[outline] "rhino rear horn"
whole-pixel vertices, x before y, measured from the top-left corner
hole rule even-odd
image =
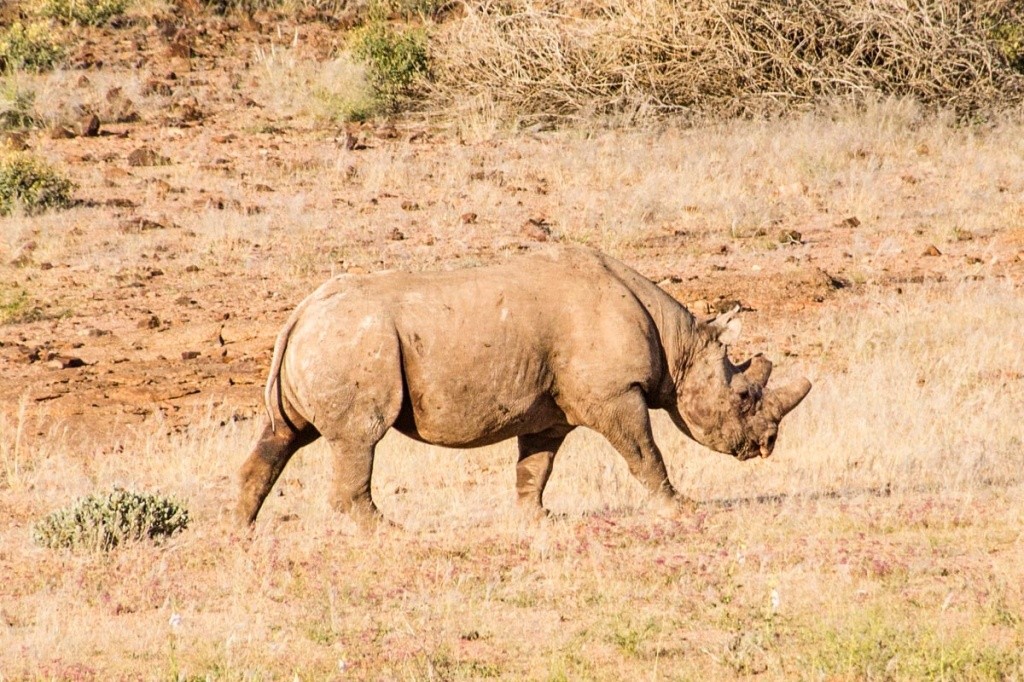
[[[742,364],[738,368],[749,380],[761,386],[762,388],[766,386],[772,371],[773,366],[770,360],[759,354]]]
[[[767,407],[770,409],[770,413],[774,420],[778,421],[791,411],[803,400],[810,390],[812,385],[805,377],[780,389],[771,392]]]

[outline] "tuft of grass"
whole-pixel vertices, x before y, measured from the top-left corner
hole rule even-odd
[[[75,184],[47,163],[29,154],[17,153],[0,158],[0,215],[7,215],[17,206],[29,213],[36,213],[51,209],[61,209],[71,205]]]
[[[353,33],[351,45],[352,53],[367,64],[367,76],[377,104],[384,113],[392,113],[407,107],[417,94],[419,84],[430,75],[427,48],[427,35],[424,29],[416,28],[398,29],[379,19],[373,19]]]
[[[121,488],[116,488],[108,494],[103,496],[87,496],[73,505],[50,514],[33,527],[33,539],[38,545],[49,548],[83,548],[91,550],[106,551],[126,542],[172,535],[187,528],[189,521],[188,510],[177,501],[152,495],[130,492]]]
[[[38,10],[40,16],[58,21],[65,24],[74,24],[96,26],[104,25],[116,18],[123,16],[132,0],[44,0]]]
[[[1019,648],[1008,642],[989,641],[980,633],[941,633],[932,621],[924,620],[910,624],[893,622],[893,615],[873,610],[856,615],[851,621],[814,636],[820,643],[810,662],[812,671],[826,678],[885,679],[989,679],[994,680],[1017,679],[1024,669],[1024,658]]]
[[[54,68],[64,57],[64,50],[48,22],[34,22],[26,25],[20,22],[16,22],[0,32],[0,72],[8,72],[19,69],[42,71]]]
[[[35,126],[38,122],[37,116],[34,107],[36,94],[33,90],[20,88],[15,82],[5,80],[0,87],[0,130],[24,129]]]
[[[35,305],[25,289],[16,288],[0,288],[0,326],[10,324],[17,324],[36,321],[42,319],[43,315],[42,309]]]

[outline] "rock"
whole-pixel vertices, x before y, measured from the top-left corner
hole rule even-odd
[[[32,253],[37,247],[36,241],[28,241],[21,245],[15,252],[9,264],[15,267],[23,267],[29,265],[32,261]]]
[[[529,239],[541,242],[546,242],[551,236],[550,226],[543,217],[535,217],[527,220],[520,228],[520,234]]]
[[[802,235],[799,231],[793,230],[783,230],[779,236],[779,243],[784,244],[802,244]]]
[[[55,140],[64,139],[71,139],[75,137],[75,135],[73,131],[59,124],[52,127],[49,131],[50,138]]]
[[[119,226],[119,231],[126,234],[140,233],[141,232],[161,229],[165,229],[166,226],[156,221],[140,217],[123,220]]]
[[[855,216],[849,216],[841,221],[836,225],[837,227],[854,228],[861,226],[861,221]]]
[[[147,145],[136,149],[129,154],[127,158],[129,166],[141,167],[144,166],[152,166],[167,165],[171,162],[168,158],[161,155]]]
[[[200,357],[201,353],[198,351],[184,351],[180,354],[183,361],[192,360]]]
[[[929,245],[922,254],[922,256],[927,257],[936,257],[942,255],[940,251],[933,245]]]
[[[466,212],[460,216],[460,219],[463,224],[474,224],[477,222],[478,216],[475,212]]]
[[[408,211],[412,211],[419,210],[420,208],[419,204],[410,200],[403,200],[401,203],[401,209]]]
[[[77,130],[78,134],[84,137],[94,137],[99,135],[101,123],[100,120],[95,114],[88,114],[77,121]]]
[[[139,321],[137,326],[142,329],[158,329],[161,325],[161,321],[158,316],[154,315],[150,315],[150,316]]]
[[[24,132],[13,131],[5,134],[3,138],[3,147],[8,150],[16,152],[24,151],[28,149],[27,137]]]
[[[403,232],[399,228],[395,227],[390,232],[388,235],[388,239],[394,241],[400,241],[406,238]]]
[[[59,356],[49,360],[46,364],[46,366],[53,369],[65,369],[81,367],[86,364],[81,358],[68,356]]]

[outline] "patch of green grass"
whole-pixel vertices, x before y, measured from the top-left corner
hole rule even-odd
[[[51,209],[58,209],[70,206],[75,185],[71,180],[65,177],[48,164],[29,154],[18,153],[0,157],[0,215],[6,215],[19,206],[28,213],[36,213]]]
[[[105,25],[113,19],[122,16],[131,4],[131,0],[43,0],[38,11],[40,16],[58,21],[65,24],[72,24],[98,26]]]
[[[1024,73],[1024,21],[1014,21],[1009,20],[996,23],[990,30],[989,35],[998,50],[1007,61],[1008,65],[1017,72]]]
[[[858,615],[839,626],[814,634],[821,644],[809,662],[809,676],[834,677],[854,679],[1018,679],[1024,672],[1024,653],[1019,642],[1005,641],[982,632],[960,633],[939,633],[933,620],[924,619],[896,624],[888,619],[889,615],[877,610]]]
[[[35,91],[28,89],[23,89],[14,82],[6,80],[0,86],[0,130],[8,130],[29,128],[35,126],[38,122],[37,116],[34,109],[35,97]]]
[[[367,65],[367,77],[377,104],[383,112],[390,113],[403,109],[415,98],[419,83],[429,75],[426,31],[418,28],[398,29],[380,19],[373,19],[353,33],[351,47],[355,56]]]
[[[33,540],[40,546],[51,548],[82,548],[100,551],[109,550],[125,542],[169,536],[186,528],[189,522],[189,511],[176,501],[148,494],[140,494],[117,488],[105,496],[90,496],[80,499],[73,505],[50,514],[33,527]]]
[[[0,72],[8,72],[19,69],[42,71],[54,68],[64,58],[64,49],[48,22],[35,22],[27,25],[16,22],[0,31]]]
[[[37,321],[43,318],[42,308],[34,304],[33,300],[25,289],[16,288],[0,288],[0,325],[27,323]]]

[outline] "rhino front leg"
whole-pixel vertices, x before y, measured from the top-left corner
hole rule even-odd
[[[626,393],[601,405],[597,412],[597,419],[589,426],[604,436],[625,460],[632,475],[651,492],[653,504],[659,514],[670,516],[692,508],[693,502],[678,494],[669,479],[662,455],[654,440],[647,404],[640,389],[632,389]]]
[[[272,429],[268,422],[265,427],[260,438],[240,470],[240,494],[236,514],[237,521],[244,526],[253,524],[267,496],[291,457],[299,449],[315,440],[320,435],[310,424],[299,430],[295,430],[279,421],[277,430]]]
[[[517,466],[517,483],[518,503],[521,509],[527,513],[539,516],[545,514],[542,503],[543,492],[552,471],[554,457],[568,432],[559,432],[546,431],[539,433],[520,436],[518,439],[519,455]]]

